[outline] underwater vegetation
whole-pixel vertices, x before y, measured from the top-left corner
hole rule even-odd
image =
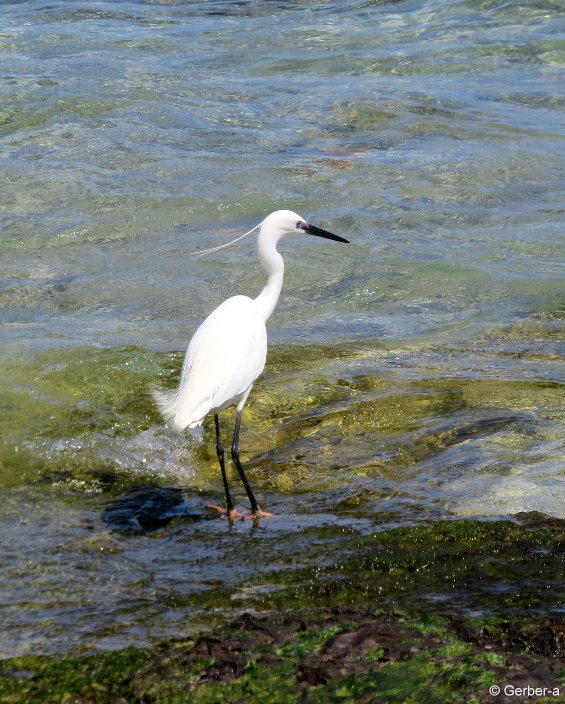
[[[56,655],[135,645],[148,647],[173,634],[194,633],[231,617],[241,595],[285,600],[294,588],[307,602],[323,604],[328,590],[346,603],[382,598],[383,583],[371,579],[372,570],[405,560],[394,589],[400,594],[426,575],[427,550],[450,549],[451,543],[428,548],[412,545],[409,532],[431,524],[440,536],[442,522],[469,516],[498,517],[536,510],[545,516],[563,517],[561,482],[562,385],[549,374],[530,374],[522,373],[532,356],[529,350],[514,353],[522,371],[513,378],[500,379],[497,355],[525,337],[554,343],[556,315],[525,319],[515,325],[488,329],[473,346],[490,352],[478,362],[467,341],[440,346],[425,338],[405,343],[374,341],[274,347],[246,410],[242,440],[243,460],[264,501],[277,516],[253,530],[249,523],[236,523],[230,531],[204,507],[222,498],[210,423],[204,426],[204,443],[164,427],[148,394],[152,385],[175,386],[183,354],[151,351],[139,347],[67,349],[2,359],[0,399],[4,413],[0,416],[3,501],[2,527],[6,548],[2,576],[3,614],[9,626],[0,639],[2,658],[38,652]],[[506,568],[525,578],[535,564],[524,558],[518,543],[511,543],[519,552]],[[394,529],[404,530],[396,546],[382,538],[378,550],[367,552],[365,542]],[[367,570],[366,580],[334,585],[331,565],[341,576]],[[474,608],[472,587],[456,591],[460,607]],[[542,606],[549,593],[542,587],[529,590],[531,602]],[[246,506],[243,489],[232,474],[237,503]],[[467,539],[463,530],[450,538],[457,550]],[[493,550],[506,549],[506,537],[492,541]],[[211,613],[206,604],[216,593],[222,595]],[[453,574],[443,576],[455,590]],[[443,565],[435,564],[437,582]]]
[[[0,696],[1,703],[90,703],[341,702],[487,702],[490,685],[505,682],[557,688],[563,647],[562,596],[562,523],[558,499],[536,478],[544,465],[548,483],[559,476],[560,383],[545,379],[502,379],[475,372],[464,349],[450,356],[424,339],[410,347],[410,363],[401,367],[402,347],[369,342],[273,348],[265,375],[251,397],[245,425],[244,457],[250,474],[278,515],[255,530],[242,521],[231,528],[208,514],[204,505],[222,494],[212,447],[177,435],[161,425],[147,393],[155,378],[172,387],[178,378],[182,354],[152,352],[134,347],[56,351],[3,363],[3,456],[7,546],[3,585],[26,585],[23,601],[16,589],[4,606],[12,624],[4,635]],[[536,335],[551,339],[553,323],[533,321],[490,331],[476,344],[493,347]],[[505,480],[523,477],[508,495],[500,488]],[[545,513],[523,512],[538,501]],[[31,553],[32,570],[21,561]]]
[[[512,704],[521,697],[488,695],[492,685],[555,687],[562,654],[563,401],[562,168],[563,45],[558,0],[409,0],[276,0],[125,0],[0,2],[0,96],[0,247],[0,702],[8,704],[147,704],[190,703]],[[189,253],[231,240],[276,208],[289,208],[352,241],[346,251],[288,242],[281,245],[287,272],[281,301],[269,324],[270,357],[245,409],[241,441],[242,458],[262,505],[277,516],[256,526],[240,521],[229,527],[205,508],[223,497],[210,423],[201,437],[175,434],[163,424],[150,399],[150,388],[176,386],[184,349],[197,324],[222,300],[235,293],[258,294],[265,281],[249,239],[225,253],[194,260]],[[247,509],[246,495],[229,467],[238,508]]]
[[[350,542],[350,558],[343,563],[287,575],[278,573],[276,592],[249,591],[237,601],[238,616],[227,619],[207,633],[169,639],[148,650],[134,647],[80,658],[59,659],[33,655],[5,660],[0,664],[0,701],[4,704],[177,704],[252,704],[407,703],[488,702],[490,685],[509,683],[515,687],[530,686],[558,692],[563,663],[564,626],[560,611],[563,524],[531,513],[513,521],[441,521],[427,526],[393,529]],[[221,604],[230,592],[223,590],[202,597],[210,611]],[[555,694],[534,701],[556,701]],[[248,585],[259,586],[255,578]]]

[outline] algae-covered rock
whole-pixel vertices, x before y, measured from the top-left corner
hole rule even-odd
[[[386,531],[356,541],[350,558],[326,568],[280,575],[280,582],[287,580],[286,591],[249,590],[241,606],[249,610],[204,634],[171,640],[151,649],[130,649],[59,661],[44,657],[22,657],[0,663],[0,701],[7,704],[218,704],[307,704],[356,703],[488,702],[490,686],[502,683],[526,684],[557,692],[560,661],[563,657],[564,631],[558,605],[562,524],[529,514],[520,521],[449,521]]]
[[[495,683],[528,681],[532,687],[544,687],[551,692],[558,692],[558,653],[520,648],[520,643],[506,643],[494,629],[477,621],[402,614],[335,608],[313,613],[279,615],[267,618],[244,614],[214,634],[164,644],[148,652],[134,649],[56,663],[37,661],[6,662],[0,677],[0,702],[75,703],[220,704],[245,702],[249,704],[328,704],[332,702],[386,702],[402,704],[406,702],[488,702],[488,688]],[[551,633],[559,629],[555,622],[542,626]]]

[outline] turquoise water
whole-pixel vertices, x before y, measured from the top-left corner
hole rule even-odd
[[[327,550],[339,551],[340,534],[455,515],[498,516],[532,510],[563,517],[561,388],[562,252],[563,38],[558,32],[559,2],[546,1],[274,2],[5,2],[0,5],[0,276],[1,529],[7,543],[0,584],[4,623],[0,653],[61,652],[144,643],[185,630],[199,614],[199,595],[221,584],[237,590],[261,554],[261,573],[322,561]],[[187,341],[202,318],[227,295],[259,292],[265,276],[255,260],[251,238],[230,250],[194,260],[189,252],[230,240],[276,208],[286,208],[353,241],[349,247],[308,239],[283,242],[287,273],[283,295],[270,324],[271,355],[266,373],[251,396],[242,442],[251,478],[278,517],[254,530],[239,523],[230,533],[219,520],[176,519],[155,533],[128,535],[103,521],[104,509],[138,483],[179,487],[195,511],[222,494],[207,427],[207,445],[164,429],[146,393],[153,384],[173,385]]]

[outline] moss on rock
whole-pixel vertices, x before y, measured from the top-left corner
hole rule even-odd
[[[248,598],[245,607],[271,611],[260,616],[251,610],[198,637],[174,640],[150,649],[134,648],[59,661],[45,657],[26,657],[3,661],[0,671],[0,703],[5,704],[242,704],[417,703],[488,702],[490,684],[513,682],[554,689],[558,686],[558,667],[563,655],[563,625],[557,614],[560,523],[528,514],[523,521],[446,521],[418,527],[398,528],[356,540],[353,557],[325,568],[281,574],[280,581],[287,580],[286,589]],[[543,599],[535,595],[543,585]]]

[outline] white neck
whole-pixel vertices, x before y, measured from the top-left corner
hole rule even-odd
[[[260,312],[266,320],[270,317],[277,303],[282,286],[284,274],[284,262],[282,257],[275,247],[282,233],[278,230],[266,224],[261,226],[257,241],[257,252],[260,263],[267,272],[268,276],[267,283],[255,301],[259,308]]]

